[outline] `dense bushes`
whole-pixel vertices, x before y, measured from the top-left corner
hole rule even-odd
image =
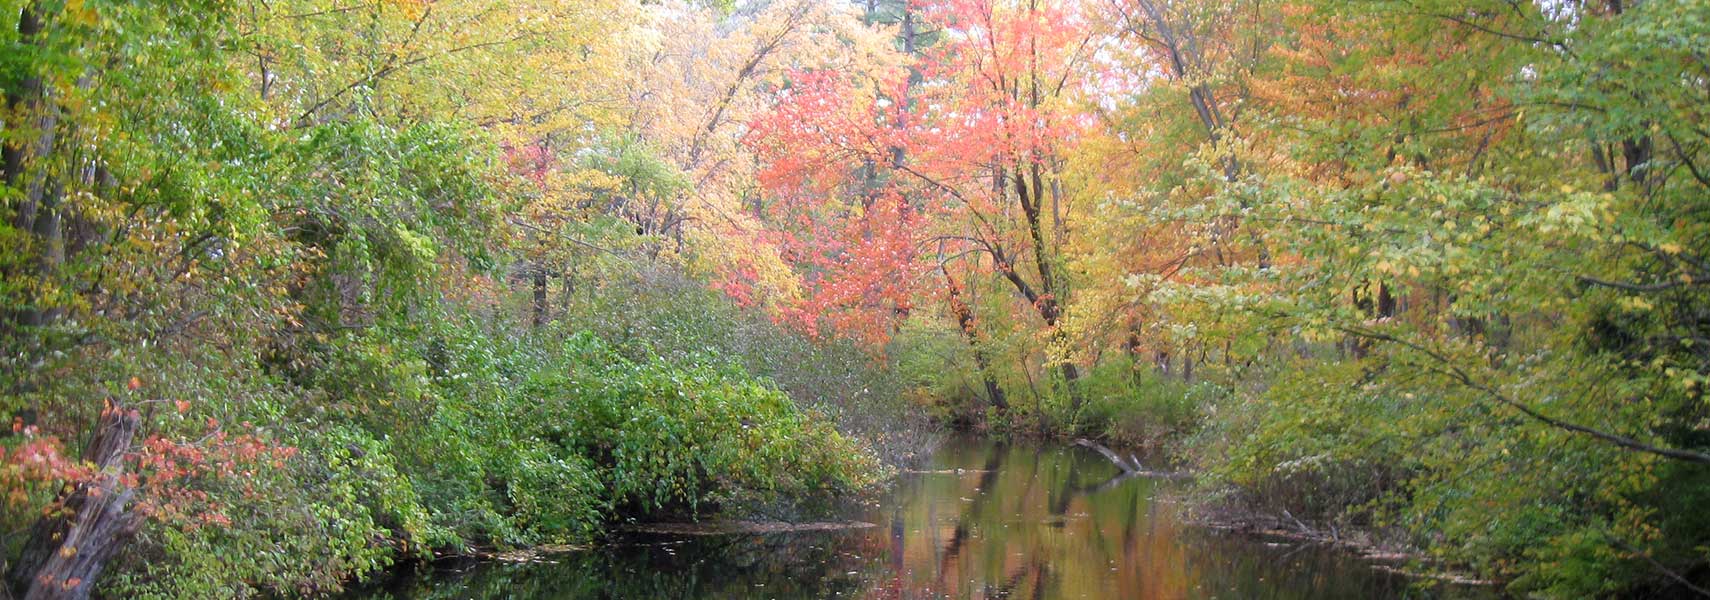
[[[798,504],[858,493],[878,481],[883,469],[865,444],[835,431],[829,421],[803,411],[773,384],[724,361],[683,357],[675,364],[633,347],[626,353],[588,334],[551,330],[520,337],[497,337],[465,317],[448,316],[419,325],[385,326],[337,344],[338,367],[312,377],[314,387],[282,388],[273,401],[325,396],[330,401],[297,406],[318,418],[275,420],[270,439],[298,450],[295,460],[257,466],[239,479],[212,478],[197,487],[220,517],[194,523],[151,521],[121,558],[110,588],[119,595],[142,597],[227,597],[262,592],[303,593],[336,589],[346,580],[400,560],[441,552],[590,540],[614,520],[700,517],[718,510],[737,511],[785,500]],[[228,407],[241,415],[251,407]]]
[[[898,362],[919,352],[893,352],[877,355],[846,340],[811,338],[754,311],[744,309],[682,273],[668,270],[620,268],[608,276],[584,275],[577,285],[587,291],[571,294],[560,320],[572,327],[586,328],[601,338],[615,341],[618,351],[640,362],[655,354],[670,363],[736,367],[771,380],[802,408],[827,417],[840,432],[867,441],[887,464],[905,464],[925,457],[923,453],[937,443],[937,427],[916,397],[907,395],[919,382],[909,378]]]
[[[1199,428],[1203,409],[1224,395],[1224,388],[1206,381],[1192,381],[1160,372],[1150,364],[1126,355],[1113,355],[1093,365],[1071,387],[1054,374],[1019,360],[991,366],[983,373],[966,359],[966,345],[953,334],[917,324],[907,329],[891,346],[898,355],[892,378],[904,388],[903,396],[921,399],[939,421],[988,430],[1000,435],[1058,438],[1086,437],[1102,440],[1113,445],[1171,453],[1182,451],[1185,440]],[[991,377],[1008,404],[1004,409],[994,406],[981,377]]]
[[[603,466],[598,473],[616,515],[674,512],[693,514],[708,507],[738,503],[746,496],[764,497],[778,492],[801,498],[860,489],[876,480],[877,468],[858,444],[801,414],[789,398],[766,383],[748,377],[739,367],[721,365],[678,368],[654,358],[642,363],[609,356],[606,360],[534,389],[582,398],[545,415],[547,422],[564,424],[547,434]]]
[[[66,491],[104,484],[88,461],[114,459],[112,490],[134,490],[135,502],[120,517],[137,535],[101,543],[122,548],[97,580],[57,584],[140,598],[320,594],[392,563],[444,553],[594,539],[615,520],[697,516],[802,503],[860,492],[884,472],[870,445],[835,430],[826,408],[848,388],[812,381],[817,373],[857,373],[856,354],[737,354],[742,337],[719,329],[684,329],[672,344],[618,333],[596,321],[528,327],[508,278],[528,265],[506,219],[532,192],[505,168],[490,132],[461,121],[384,112],[362,97],[326,109],[337,115],[288,123],[261,96],[221,47],[238,29],[226,7],[121,6],[100,15],[114,26],[90,30],[59,20],[49,47],[13,35],[32,4],[9,11],[5,29],[3,60],[8,95],[27,75],[66,77],[65,85],[7,105],[0,118],[9,158],[0,236],[0,412],[8,421],[0,443],[0,568],[13,592],[31,584],[35,574],[12,568],[28,548],[57,550],[58,539],[30,535],[32,524],[60,522]],[[690,293],[656,291],[683,315],[737,315],[674,262],[637,256],[611,271],[615,280],[645,269],[673,274]],[[72,143],[12,156],[25,132],[15,125],[62,104],[79,106],[57,128]],[[136,442],[112,458],[79,455],[108,413],[140,422]],[[583,305],[621,306],[645,292],[586,290]],[[97,84],[78,88],[62,70],[111,66]],[[814,345],[774,328],[766,339],[801,350]],[[377,6],[374,27],[417,23]],[[48,190],[26,183],[73,173]]]

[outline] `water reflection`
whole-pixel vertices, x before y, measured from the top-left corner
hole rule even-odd
[[[961,439],[938,451],[927,473],[909,475],[868,515],[854,515],[880,526],[856,531],[707,537],[635,536],[598,550],[558,557],[554,563],[518,565],[481,564],[406,577],[365,595],[374,598],[531,598],[554,599],[641,598],[958,598],[1321,599],[1448,597],[1485,597],[1484,590],[1420,590],[1341,555],[1308,546],[1274,544],[1180,526],[1170,505],[1154,501],[1156,486],[1170,484],[1139,478],[1117,479],[1117,469],[1086,449],[1001,445]]]

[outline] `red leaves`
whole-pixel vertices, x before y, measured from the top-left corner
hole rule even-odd
[[[81,481],[91,474],[90,468],[68,458],[63,454],[61,442],[54,436],[36,436],[35,426],[15,428],[26,439],[8,453],[6,447],[0,447],[0,487],[6,490],[6,503],[14,507],[24,505],[28,500],[28,490],[33,485],[48,485],[60,481]]]
[[[281,468],[297,452],[296,448],[275,445],[253,434],[231,435],[222,430],[215,430],[197,441],[170,439],[159,435],[151,436],[142,443],[142,449],[132,455],[135,475],[130,481],[143,483],[144,494],[137,508],[146,516],[188,529],[209,525],[230,525],[222,507],[205,489],[237,483],[245,496],[254,496],[253,480],[257,467]],[[209,418],[212,430],[218,423]]]
[[[546,179],[555,164],[554,154],[543,141],[519,146],[504,144],[504,157],[511,173],[522,177],[537,186],[544,187]]]

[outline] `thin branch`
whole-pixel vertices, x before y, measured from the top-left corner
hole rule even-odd
[[[1547,416],[1530,407],[1503,394],[1495,388],[1474,378],[1446,356],[1422,345],[1387,334],[1337,325],[1334,329],[1350,335],[1397,344],[1422,353],[1447,368],[1442,373],[1502,404],[1518,411],[1529,418],[1558,429],[1584,434],[1628,450],[1652,454],[1682,461],[1710,465],[1710,455],[1699,451],[1653,445],[1636,439],[1595,429]]]
[[[1577,277],[1578,281],[1588,284],[1636,292],[1657,292],[1689,286],[1704,285],[1710,282],[1696,280],[1690,283],[1677,281],[1642,284],[1612,281],[1582,275]]]

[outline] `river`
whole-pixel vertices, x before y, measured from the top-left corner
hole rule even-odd
[[[596,549],[558,555],[533,563],[478,562],[405,575],[358,595],[371,600],[415,598],[498,599],[805,598],[1268,599],[1490,598],[1491,591],[1474,588],[1423,589],[1410,579],[1378,571],[1359,559],[1314,545],[1265,540],[1184,525],[1160,492],[1177,483],[1139,478],[1115,479],[1117,469],[1091,450],[954,439],[938,450],[920,473],[903,474],[894,489],[852,517],[876,526],[842,531],[696,536],[626,534]]]

